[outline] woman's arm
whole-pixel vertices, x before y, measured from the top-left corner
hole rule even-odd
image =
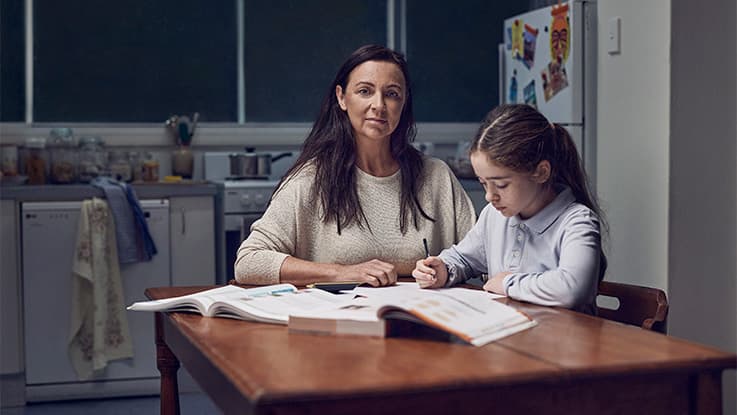
[[[373,286],[381,286],[394,284],[397,280],[397,275],[394,265],[375,259],[363,263],[347,265],[311,262],[294,257],[288,255],[282,264],[280,272],[280,281],[297,285],[304,285],[318,281],[354,281],[363,282]]]

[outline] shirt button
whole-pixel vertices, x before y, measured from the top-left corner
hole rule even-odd
[[[513,251],[513,257],[517,258],[519,255],[519,251]]]
[[[518,241],[522,241],[523,240],[523,236],[521,233],[517,235],[517,239]]]
[[[525,229],[525,224],[523,223],[522,222],[519,226],[520,229]]]

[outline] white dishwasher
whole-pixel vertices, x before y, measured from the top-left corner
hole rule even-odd
[[[68,342],[70,331],[72,284],[72,267],[81,202],[29,202],[21,204],[23,298],[25,351],[26,399],[30,401],[157,393],[159,373],[156,368],[153,313],[127,312],[134,350],[134,358],[112,361],[103,372],[86,381],[79,381],[68,356]],[[144,299],[144,290],[149,287],[171,285],[170,277],[169,204],[168,199],[140,200],[152,236],[158,252],[151,261],[121,265],[121,277],[126,305]]]

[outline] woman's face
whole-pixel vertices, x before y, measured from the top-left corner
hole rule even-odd
[[[519,215],[523,220],[533,216],[545,206],[546,200],[543,195],[546,188],[544,184],[550,176],[550,166],[547,160],[541,161],[536,171],[532,173],[520,173],[500,165],[490,160],[482,151],[477,151],[471,154],[470,159],[473,169],[485,191],[485,199],[505,217],[511,217]]]
[[[355,67],[349,75],[345,91],[340,85],[336,86],[336,96],[341,109],[346,111],[350,120],[356,139],[379,140],[388,139],[399,123],[406,98],[406,88],[404,75],[398,65],[383,61],[367,61]]]

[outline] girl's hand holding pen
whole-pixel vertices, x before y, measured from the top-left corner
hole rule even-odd
[[[438,288],[444,286],[448,277],[446,265],[439,257],[429,256],[429,257],[416,261],[416,266],[412,273],[412,275],[421,288]]]

